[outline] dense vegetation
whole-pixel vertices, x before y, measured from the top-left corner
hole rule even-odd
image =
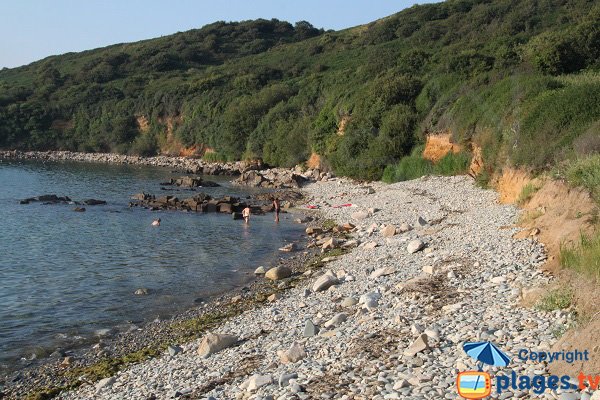
[[[274,19],[231,23],[218,22],[202,28],[157,39],[53,57],[19,68],[0,71],[0,148],[43,149],[65,149],[153,154],[175,141],[183,146],[202,145],[215,149],[211,159],[261,158],[271,165],[293,166],[318,152],[338,173],[365,179],[381,178],[386,165],[386,180],[405,179],[419,169],[427,172],[452,173],[465,166],[466,155],[451,156],[439,167],[420,161],[413,149],[422,143],[424,133],[449,129],[460,143],[481,145],[488,172],[507,162],[540,170],[559,161],[600,151],[597,139],[600,117],[600,4],[591,0],[452,0],[442,3],[416,6],[369,24],[337,32],[318,30],[305,21],[294,25]],[[148,120],[148,128],[140,129],[140,115]]]

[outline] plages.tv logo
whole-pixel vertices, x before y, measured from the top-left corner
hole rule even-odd
[[[481,399],[490,395],[492,389],[490,373],[483,372],[483,364],[487,364],[493,366],[507,366],[511,359],[490,341],[484,342],[468,342],[463,345],[463,349],[467,354],[478,362],[478,371],[468,371],[459,373],[456,383],[458,394],[466,399]]]
[[[483,371],[483,364],[499,367],[506,367],[510,362],[510,358],[492,343],[488,342],[468,342],[463,345],[464,352],[478,362],[478,370],[459,373],[456,383],[459,395],[466,399],[481,399],[490,395],[492,391],[492,383],[490,374]],[[556,390],[595,390],[600,389],[600,375],[587,375],[582,372],[575,379],[567,375],[560,376],[554,375],[519,375],[513,370],[506,374],[500,373],[495,374],[495,388],[498,395],[508,390],[529,390],[535,394],[540,395],[547,389]],[[518,358],[524,361],[565,361],[569,363],[576,361],[589,361],[589,352],[576,350],[553,352],[533,352],[527,349],[521,349],[518,353]]]

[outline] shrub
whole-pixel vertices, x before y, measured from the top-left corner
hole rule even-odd
[[[228,161],[228,159],[226,155],[222,153],[218,152],[211,152],[209,153],[205,153],[202,157],[203,160],[207,162],[224,162]]]
[[[403,157],[397,165],[392,167],[387,167],[384,173],[384,180],[391,183],[393,182],[404,181],[418,178],[430,174],[433,170],[433,166],[431,162],[423,158],[419,155],[410,155],[412,156]]]
[[[572,304],[573,298],[573,291],[569,288],[558,288],[550,291],[543,297],[540,299],[536,305],[536,308],[540,310],[549,312],[568,308]]]
[[[446,176],[463,174],[467,172],[471,159],[470,154],[466,152],[462,152],[456,153],[450,152],[447,154],[434,165],[433,169],[433,173]]]

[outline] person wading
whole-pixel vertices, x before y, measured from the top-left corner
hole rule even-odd
[[[242,210],[242,215],[244,219],[245,223],[249,223],[250,212],[250,208],[248,206]]]
[[[280,206],[280,202],[278,198],[276,196],[273,201],[273,205],[275,213],[275,221],[278,222],[279,222]]]

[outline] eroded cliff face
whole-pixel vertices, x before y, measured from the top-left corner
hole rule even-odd
[[[441,159],[450,152],[457,153],[464,149],[458,144],[452,142],[452,133],[448,131],[443,131],[443,132],[427,135],[425,147],[422,157],[435,163]]]

